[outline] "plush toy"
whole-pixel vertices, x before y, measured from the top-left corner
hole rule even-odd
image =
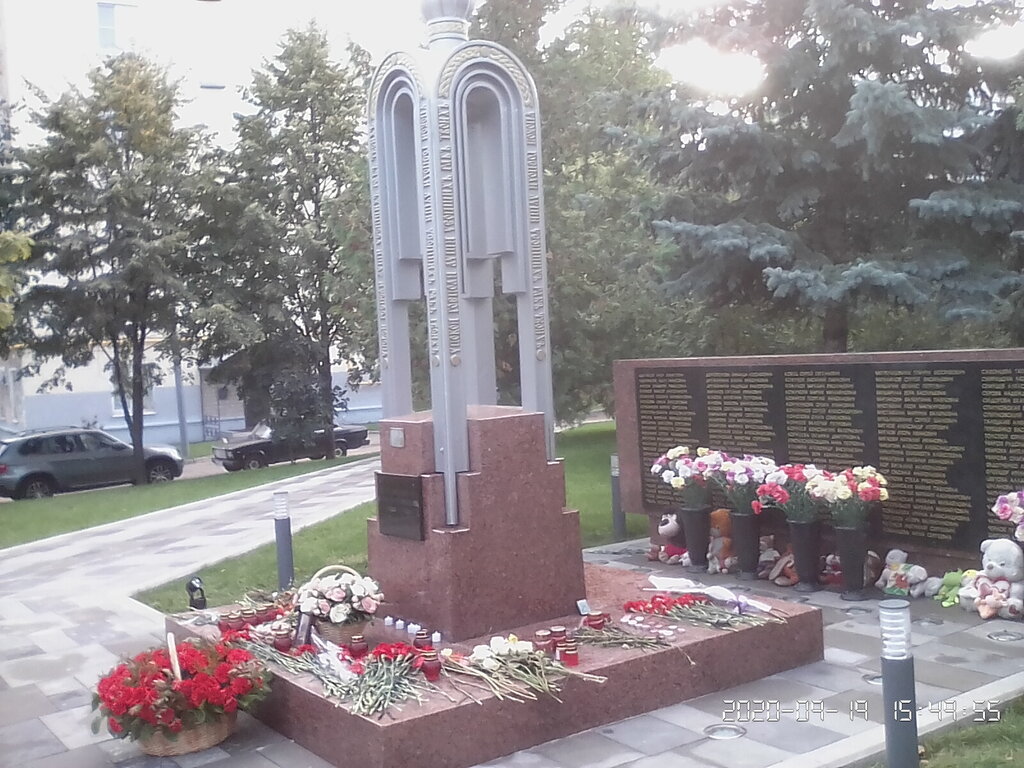
[[[923,567],[906,563],[908,555],[904,550],[894,549],[887,554],[885,561],[885,567],[874,585],[888,595],[910,597],[912,588],[928,579],[927,573]]]
[[[690,559],[686,547],[684,535],[676,513],[666,513],[662,517],[657,531],[666,543],[661,547],[657,558],[660,562],[668,564],[679,564],[685,566],[690,565]]]
[[[962,570],[946,572],[941,579],[940,587],[934,597],[944,607],[951,607],[957,604],[958,600],[958,593],[964,573]]]
[[[799,578],[795,566],[795,557],[792,552],[791,548],[787,548],[786,553],[782,555],[773,567],[769,574],[769,580],[778,586],[793,586],[799,582]]]
[[[921,597],[928,598],[933,598],[938,592],[942,584],[942,579],[939,577],[928,577],[910,587],[910,596],[917,598]]]
[[[883,570],[884,564],[880,556],[874,550],[870,550],[866,553],[864,571],[864,584],[869,585],[875,583]]]
[[[728,509],[715,509],[710,516],[710,541],[708,551],[708,574],[729,573],[736,570],[738,558],[734,556],[732,550],[731,521]]]
[[[837,553],[829,553],[825,557],[819,580],[822,584],[830,586],[842,586],[843,582],[843,575],[840,558]]]
[[[782,555],[774,547],[774,536],[769,535],[760,537],[759,542],[759,546],[760,552],[757,569],[757,578],[762,579],[769,579],[769,575]]]
[[[976,584],[980,572],[974,569],[969,569],[964,572],[957,595],[959,606],[965,610],[971,611],[975,610],[975,601],[978,596],[978,590]]]
[[[990,539],[982,542],[980,549],[982,553],[982,572],[977,578],[974,585],[978,592],[975,605],[981,618],[988,619],[997,616],[1008,619],[1020,619],[1024,610],[1024,554],[1018,544],[1009,539]]]

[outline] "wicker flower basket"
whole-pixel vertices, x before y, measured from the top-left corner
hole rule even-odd
[[[315,622],[315,628],[321,638],[338,646],[348,645],[353,637],[357,635],[364,635],[371,624],[372,620],[362,619],[340,623],[333,623],[328,620],[317,618]],[[338,572],[351,574],[357,577],[363,576],[359,572],[347,566],[338,564],[324,566],[312,576],[310,581]]]
[[[237,712],[231,712],[212,720],[191,727],[181,731],[173,741],[159,732],[141,739],[137,742],[142,752],[147,755],[160,757],[177,756],[202,751],[221,743],[234,731],[237,719]]]

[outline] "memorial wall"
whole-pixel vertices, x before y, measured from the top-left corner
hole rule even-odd
[[[654,512],[680,503],[676,493],[648,471],[655,458],[674,445],[706,446],[732,453],[768,454],[778,462],[803,462],[834,470],[860,464],[874,464],[889,480],[890,499],[883,507],[882,534],[888,538],[944,548],[972,550],[989,535],[1007,535],[1008,527],[989,512],[996,495],[1024,487],[1024,353],[1021,349],[965,352],[899,353],[673,360],[617,361],[615,373],[619,451],[626,510]],[[638,477],[626,479],[635,466]]]

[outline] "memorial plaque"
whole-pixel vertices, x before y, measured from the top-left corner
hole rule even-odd
[[[1007,528],[989,511],[997,495],[1024,487],[1024,454],[1015,438],[1024,432],[1024,361],[1020,352],[995,352],[988,361],[979,352],[960,360],[955,353],[914,353],[912,361],[900,361],[899,354],[829,356],[827,364],[807,364],[814,356],[780,358],[776,364],[759,357],[757,366],[737,357],[731,365],[712,364],[712,360],[673,361],[673,367],[638,367],[635,372],[642,503],[647,509],[678,505],[680,496],[648,471],[656,458],[674,445],[705,446],[738,455],[746,453],[772,456],[778,463],[803,462],[835,471],[859,464],[874,464],[889,480],[890,499],[883,505],[882,532],[888,537],[937,546],[974,550],[985,537],[1009,535]]]
[[[422,496],[422,477],[418,475],[405,475],[376,472],[376,492],[378,508],[378,523],[381,534],[418,541],[423,541],[425,537]]]

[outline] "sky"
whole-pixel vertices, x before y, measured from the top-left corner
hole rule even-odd
[[[376,61],[391,50],[414,48],[423,41],[424,26],[420,16],[420,0],[222,0],[213,3],[196,0],[106,0],[126,7],[122,18],[135,37],[135,45],[166,65],[183,81],[183,92],[192,102],[182,111],[183,122],[203,122],[224,135],[230,135],[234,112],[247,110],[237,92],[250,81],[252,70],[274,55],[284,30],[304,25],[315,18],[339,52],[350,37],[367,49]],[[98,61],[96,0],[0,0],[5,26],[12,101],[29,95],[23,77],[55,96],[71,83],[82,84],[84,72]],[[674,77],[720,96],[755,88],[762,75],[759,63],[753,57],[722,54],[700,42],[664,51],[658,63]],[[569,0],[564,8],[550,19],[542,31],[542,44],[551,40],[589,6],[621,5],[627,0]],[[1024,28],[1009,30],[998,30],[977,47],[996,54],[1024,46]],[[636,0],[669,13],[712,4],[717,0]],[[45,27],[50,48],[40,52],[38,30]],[[934,0],[945,5],[968,0]]]

